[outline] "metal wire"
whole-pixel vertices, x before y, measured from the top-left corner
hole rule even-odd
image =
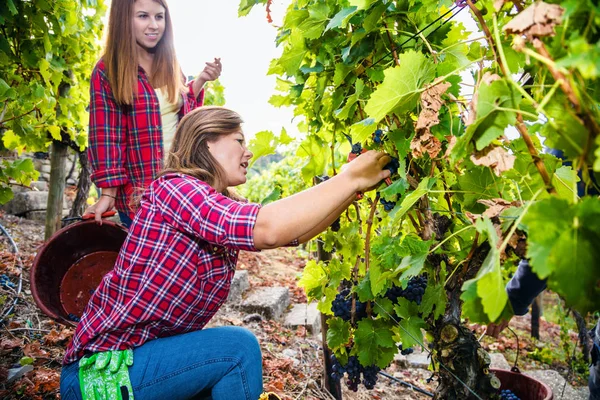
[[[370,68],[376,65],[383,60],[388,57],[396,51],[401,50],[404,45],[410,41],[414,39],[426,30],[439,21],[444,17],[458,8],[459,10],[444,21],[427,35],[428,36],[435,32],[447,23],[463,9],[463,7],[455,6],[450,9],[435,20],[403,42],[403,43],[397,46],[393,45],[391,51],[369,66]]]
[[[17,288],[17,293],[15,296],[13,303],[9,309],[2,315],[0,319],[0,323],[3,323],[6,317],[12,312],[16,305],[20,294],[22,290],[23,272],[23,266],[22,261],[19,254],[18,248],[11,236],[4,227],[0,223],[0,231],[5,235],[6,235],[14,250],[13,253],[16,257],[18,261],[20,270],[18,287]]]

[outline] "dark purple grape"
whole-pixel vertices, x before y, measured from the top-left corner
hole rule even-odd
[[[352,148],[351,153],[358,155],[360,155],[362,152],[362,147],[361,143],[354,143],[353,145],[352,143]]]
[[[344,289],[339,293],[338,293],[332,303],[332,307],[331,309],[335,316],[341,318],[345,321],[349,321],[351,319],[352,305],[352,297],[350,294],[350,289]],[[356,310],[355,311],[355,321],[361,320],[363,318],[367,316],[366,311],[366,304],[361,302],[357,298],[355,301]]]
[[[385,211],[388,212],[392,211],[396,205],[396,202],[394,201],[387,201],[386,199],[382,198],[380,198],[380,202],[383,206]]]
[[[381,144],[382,142],[382,130],[378,129],[374,132],[374,134],[373,141],[377,144]]]
[[[391,174],[391,175],[395,175],[397,172],[400,165],[398,159],[394,157],[391,157],[391,161],[383,167],[386,169],[390,170]]]
[[[511,390],[507,389],[503,389],[505,390],[501,390],[500,395],[500,400],[520,400],[520,398],[514,394]]]

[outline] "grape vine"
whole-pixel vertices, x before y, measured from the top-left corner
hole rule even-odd
[[[293,0],[275,39],[283,54],[272,62],[268,73],[277,75],[279,93],[270,99],[274,106],[294,106],[295,114],[304,117],[300,147],[304,151],[302,175],[307,183],[316,175],[333,175],[343,163],[367,149],[384,150],[396,159],[392,179],[358,201],[343,215],[338,232],[328,231],[321,236],[326,250],[334,252],[331,261],[309,261],[300,282],[311,299],[319,300],[319,310],[329,315],[327,344],[344,367],[356,358],[361,367],[386,368],[398,351],[423,345],[440,380],[435,396],[440,399],[501,398],[500,381],[488,372],[489,360],[462,319],[486,324],[510,315],[503,271],[527,257],[533,270],[573,308],[583,313],[600,309],[598,286],[600,250],[600,201],[597,196],[578,197],[577,183],[598,191],[600,164],[599,106],[600,94],[600,6],[591,0],[512,1],[474,0]],[[349,294],[340,296],[340,288],[346,289],[355,302],[365,303],[366,317],[352,320],[334,311]],[[471,33],[459,19],[471,18],[478,26]],[[350,382],[355,385],[360,368],[351,363]],[[240,14],[246,14],[254,4],[246,0],[240,2]],[[566,159],[557,158],[548,149],[560,150]]]

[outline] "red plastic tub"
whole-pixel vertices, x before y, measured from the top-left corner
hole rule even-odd
[[[96,289],[104,275],[113,268],[115,260],[127,234],[127,230],[119,224],[104,220],[102,225],[98,225],[94,220],[90,220],[70,225],[58,231],[39,249],[33,263],[30,274],[31,291],[34,299],[41,310],[50,317],[61,323],[75,326],[74,317],[80,317],[92,293]]]
[[[523,374],[519,372],[514,372],[510,370],[496,369],[489,370],[494,373],[499,379],[501,383],[501,390],[507,389],[511,390],[514,394],[522,400],[553,400],[553,393],[551,388],[546,384],[536,379]]]

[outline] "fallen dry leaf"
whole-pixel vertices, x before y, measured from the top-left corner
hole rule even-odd
[[[554,36],[555,32],[553,28],[561,22],[564,9],[558,5],[554,4],[549,4],[539,1],[528,7],[520,13],[512,20],[504,26],[503,30],[510,34],[524,35],[532,37]]]
[[[49,358],[48,352],[42,349],[39,342],[33,342],[24,346],[23,351],[24,355],[31,358],[38,359],[42,358],[45,359]]]
[[[5,355],[11,352],[13,349],[22,347],[24,342],[20,339],[2,339],[0,342],[0,355]]]
[[[471,161],[476,165],[490,167],[498,177],[504,172],[513,168],[516,157],[508,153],[508,151],[501,147],[491,145],[476,153],[471,156]]]
[[[45,344],[50,345],[55,345],[63,342],[71,338],[74,334],[74,330],[69,328],[65,328],[59,332],[53,329],[52,329],[50,333],[43,337]]]

